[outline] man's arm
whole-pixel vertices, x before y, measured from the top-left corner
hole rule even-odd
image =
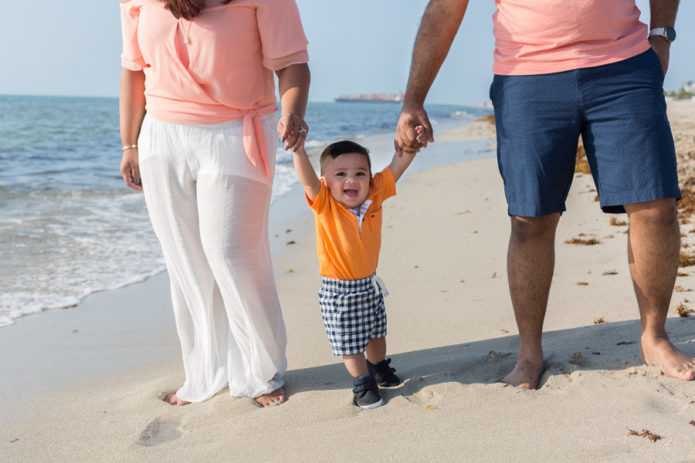
[[[675,26],[676,15],[679,3],[679,0],[650,0],[650,29],[660,27]],[[670,43],[662,37],[651,36],[649,41],[653,49],[657,54],[661,62],[665,74],[669,66],[670,47]]]
[[[425,98],[446,57],[464,16],[469,0],[430,0],[422,18],[413,49],[410,72],[402,110],[397,129],[397,144],[406,151],[417,151],[421,146],[426,145],[418,142],[414,127],[421,124],[424,128],[426,141],[434,141],[430,122],[424,107]]]
[[[321,185],[321,183],[313,167],[303,146],[299,146],[294,152],[294,164],[295,170],[299,179],[303,185],[305,193],[309,200],[313,202],[319,192]]]

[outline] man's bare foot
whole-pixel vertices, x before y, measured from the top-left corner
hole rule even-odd
[[[500,381],[521,389],[536,389],[541,376],[545,370],[542,358],[540,362],[523,359],[519,358],[513,370]]]
[[[167,394],[163,400],[171,405],[182,406],[190,404],[190,402],[181,399],[177,397],[178,396],[174,393],[169,393],[171,394]]]
[[[267,394],[262,395],[253,399],[262,407],[266,407],[279,404],[286,400],[284,389],[282,387]]]
[[[695,379],[695,358],[689,357],[681,352],[666,338],[658,338],[650,340],[643,337],[641,341],[641,354],[643,362],[646,364],[659,367],[666,376],[686,381],[690,381]]]

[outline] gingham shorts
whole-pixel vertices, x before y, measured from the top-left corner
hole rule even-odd
[[[340,280],[322,277],[322,283],[318,295],[323,321],[333,352],[334,356],[350,355],[364,352],[370,339],[379,338],[386,336],[386,318],[383,289],[376,283],[373,275],[367,278],[356,280]]]

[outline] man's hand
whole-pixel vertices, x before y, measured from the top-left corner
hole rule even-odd
[[[403,110],[398,121],[396,143],[402,150],[410,152],[419,152],[420,148],[426,147],[429,142],[434,142],[432,127],[426,111],[421,106],[410,109],[404,106]]]
[[[665,75],[667,71],[669,63],[670,49],[670,43],[665,40],[663,37],[653,36],[649,38],[649,42],[652,48],[659,58]]]

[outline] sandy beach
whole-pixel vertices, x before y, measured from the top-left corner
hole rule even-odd
[[[658,369],[641,364],[639,349],[640,323],[626,258],[626,215],[611,216],[600,212],[591,175],[577,173],[557,235],[556,266],[545,325],[544,346],[547,368],[537,391],[522,391],[496,382],[514,366],[518,339],[506,281],[506,251],[509,226],[502,184],[494,156],[408,174],[398,184],[398,195],[384,203],[383,244],[378,271],[392,294],[385,300],[389,319],[388,350],[403,385],[384,391],[385,407],[364,411],[352,405],[351,381],[339,358],[333,358],[323,329],[316,295],[319,285],[312,215],[298,187],[275,209],[271,234],[276,277],[288,334],[287,403],[261,410],[248,398],[231,398],[224,390],[207,402],[176,408],[160,400],[183,381],[166,273],[129,288],[92,295],[75,309],[45,313],[0,331],[0,462],[91,461],[442,461],[695,461],[695,384],[665,378]],[[695,267],[682,267],[672,299],[667,328],[673,342],[690,356],[695,354]],[[677,147],[682,185],[695,175],[695,101],[668,102]],[[494,128],[483,120],[435,137],[437,141],[417,157],[460,151],[463,140],[494,140]],[[682,214],[683,256],[695,255],[695,225]],[[599,241],[594,245],[568,244],[573,238]]]

